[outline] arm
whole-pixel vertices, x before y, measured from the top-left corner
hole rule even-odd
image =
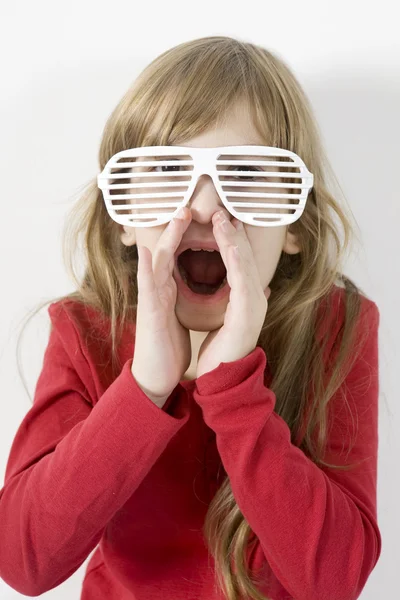
[[[331,400],[334,419],[324,460],[336,464],[361,462],[360,466],[347,471],[320,468],[292,443],[289,426],[274,410],[276,398],[273,392],[265,386],[263,378],[266,361],[264,351],[259,347],[241,360],[231,363],[221,363],[217,368],[198,379],[194,398],[201,407],[205,421],[216,433],[217,446],[238,506],[258,539],[252,565],[262,566],[266,560],[283,587],[297,600],[350,600],[358,597],[381,553],[381,538],[377,523],[376,500],[378,432],[378,335],[379,313],[375,303],[370,303],[365,316],[370,326],[370,334],[359,358],[344,382],[349,393],[353,423],[344,422],[345,412],[341,403],[342,386]],[[358,426],[358,434],[353,447],[346,460],[340,456],[340,450],[345,449],[351,423]]]
[[[177,403],[174,416],[157,406],[141,391],[131,373],[132,358],[125,363],[119,375],[94,405],[71,360],[72,355],[79,371],[85,367],[86,360],[82,354],[74,327],[68,318],[56,322],[50,309],[53,324],[34,398],[34,404],[22,421],[14,438],[7,465],[4,486],[0,492],[0,576],[13,588],[25,595],[38,595],[60,584],[75,572],[99,542],[107,523],[131,496],[162,453],[171,439],[188,420],[188,409]],[[65,346],[72,347],[72,352],[66,352]]]

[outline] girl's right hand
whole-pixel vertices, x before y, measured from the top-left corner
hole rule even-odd
[[[191,220],[191,212],[184,207],[182,217],[171,220],[160,236],[152,256],[151,251],[145,246],[138,248],[139,257],[137,278],[138,286],[138,298],[134,355],[131,371],[138,385],[151,400],[161,408],[188,368],[191,362],[191,350],[190,333],[178,320],[175,313],[177,294],[177,286],[173,276],[175,261],[174,255]]]

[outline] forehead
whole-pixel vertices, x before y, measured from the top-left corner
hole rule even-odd
[[[200,133],[190,138],[182,136],[174,136],[174,142],[170,145],[193,147],[212,147],[238,145],[273,145],[268,143],[269,140],[262,138],[255,125],[249,104],[243,100],[237,100],[221,114],[216,123],[204,128]],[[158,140],[161,137],[156,132],[163,128],[164,116],[163,110],[159,110],[154,117],[150,126],[148,139]]]
[[[200,147],[211,147],[241,145],[265,145],[265,140],[261,137],[254,124],[251,113],[248,106],[242,102],[235,105],[229,109],[217,124],[198,135],[188,140],[183,141],[179,145],[183,146]]]

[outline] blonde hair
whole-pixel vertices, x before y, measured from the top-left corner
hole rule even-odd
[[[351,466],[333,465],[323,461],[327,437],[327,414],[329,401],[344,381],[358,355],[355,348],[356,326],[360,312],[362,291],[341,273],[342,261],[354,233],[350,221],[350,208],[347,215],[328,188],[331,182],[341,191],[326,157],[309,101],[287,65],[275,54],[259,46],[224,36],[210,36],[183,43],[166,51],[149,64],[122,98],[105,125],[99,151],[99,173],[114,153],[133,147],[176,144],[199,134],[214,124],[239,98],[246,101],[258,130],[266,144],[288,149],[298,154],[314,176],[314,185],[301,218],[289,227],[297,236],[301,249],[299,254],[290,255],[283,252],[270,285],[272,291],[265,322],[257,342],[264,350],[268,347],[268,362],[274,378],[270,386],[276,397],[275,411],[290,427],[292,439],[315,464],[345,470]],[[124,246],[120,238],[120,226],[109,217],[94,177],[75,206],[64,231],[63,250],[65,264],[76,285],[76,291],[53,300],[72,299],[99,310],[110,322],[111,360],[116,377],[122,367],[117,352],[121,334],[126,323],[134,322],[137,303],[137,246]],[[228,600],[236,600],[242,596],[258,600],[267,599],[256,586],[267,583],[251,576],[246,565],[246,553],[258,539],[249,540],[253,532],[236,503],[228,477],[224,481],[209,506],[203,531],[215,563],[216,582]],[[345,319],[336,343],[338,352],[331,370],[324,359],[325,344],[329,339],[329,331],[320,344],[316,342],[316,329],[329,318],[330,305],[321,301],[329,297],[337,283],[344,285]],[[74,269],[75,255],[80,234],[84,239],[85,273],[80,279]],[[339,225],[344,231],[344,242],[340,239]]]

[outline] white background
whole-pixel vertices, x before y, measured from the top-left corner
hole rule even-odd
[[[3,479],[10,446],[20,422],[31,406],[17,370],[16,343],[24,317],[40,302],[73,290],[62,263],[61,234],[65,216],[84,184],[98,173],[97,152],[106,118],[142,69],[161,52],[184,41],[210,35],[226,35],[257,43],[279,54],[291,67],[312,102],[330,160],[360,228],[362,245],[348,260],[345,271],[377,304],[381,312],[380,339],[380,367],[381,381],[379,434],[378,519],[383,541],[382,555],[361,596],[363,600],[398,597],[399,535],[399,387],[394,378],[399,369],[400,322],[398,316],[399,237],[400,41],[397,3],[384,0],[377,3],[311,0],[295,1],[167,2],[37,1],[4,2],[0,4],[1,36],[0,152],[1,186],[0,252],[2,283],[0,322],[0,379],[2,386],[0,413],[0,474]],[[40,369],[48,336],[48,313],[42,310],[29,325],[22,340],[21,362],[31,398]],[[71,578],[42,597],[60,599],[79,598],[86,561]],[[23,597],[0,580],[0,599],[7,600]]]

